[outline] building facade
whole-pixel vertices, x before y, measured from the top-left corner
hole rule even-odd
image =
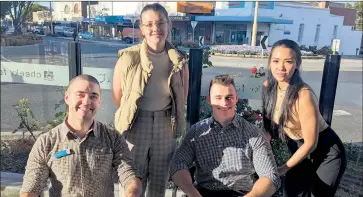
[[[285,38],[294,40],[300,45],[311,46],[315,46],[319,49],[325,46],[331,47],[333,39],[340,39],[340,53],[348,55],[356,54],[357,48],[361,48],[360,44],[362,41],[362,31],[356,31],[351,21],[355,20],[353,12],[342,8],[340,4],[336,4],[325,2],[259,2],[257,35],[256,40],[256,45],[260,45],[260,39],[264,36],[268,36],[268,45]],[[243,44],[250,45],[251,41],[254,16],[255,2],[241,1],[219,2],[209,2],[160,2],[168,11],[172,24],[172,40],[177,42],[192,41],[197,42],[200,36],[204,37],[205,44]],[[57,2],[55,7],[56,17],[59,20],[75,20],[81,18],[83,21],[85,17],[110,16],[123,16],[123,23],[111,24],[104,21],[92,22],[93,25],[102,26],[109,32],[115,27],[118,32],[118,27],[126,24],[132,24],[131,21],[138,21],[141,11],[144,6],[154,2],[101,2],[87,7],[87,2]],[[192,22],[197,23],[193,32]],[[96,10],[94,15],[87,10],[89,10]],[[87,21],[91,24],[91,18]]]
[[[339,53],[349,55],[355,55],[360,46],[362,38],[362,31],[356,31],[352,25],[345,20],[346,16],[342,16],[334,15],[330,8],[326,8],[321,4],[315,5],[315,3],[287,2],[261,2],[258,11],[257,45],[262,35],[268,35],[268,45],[272,45],[275,42],[281,39],[291,39],[295,41],[300,45],[311,46],[315,46],[319,49],[325,46],[331,47],[333,39],[340,39],[340,48]],[[215,40],[211,43],[225,43],[232,44],[236,43],[235,39],[235,35],[242,34],[242,44],[250,44],[251,40],[251,30],[253,22],[254,7],[254,2],[217,2],[215,12],[215,16],[205,16],[196,17],[196,20],[209,20],[214,21],[215,32],[213,36]],[[232,25],[232,20],[237,25]]]

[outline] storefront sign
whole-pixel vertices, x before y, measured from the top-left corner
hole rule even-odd
[[[259,4],[258,8],[261,9],[274,9],[274,3],[273,1],[269,2],[264,1],[260,1]],[[253,8],[255,8],[255,0],[253,3]]]
[[[169,16],[169,19],[172,21],[190,21],[191,19],[191,17],[189,16]]]
[[[241,77],[234,76],[234,80],[236,89],[239,96],[239,98],[246,99],[255,99],[260,100],[262,95],[262,88],[263,82],[267,79],[263,77],[259,78],[252,78],[248,76],[239,76]],[[209,92],[209,86],[210,82],[214,76],[210,75],[203,75],[203,77],[201,87],[201,96],[208,96]]]
[[[215,6],[215,2],[177,2],[177,12],[188,13],[210,14],[214,8]]]
[[[106,17],[104,16],[99,15],[95,17],[95,21],[98,22],[106,22]]]
[[[36,84],[44,85],[61,86],[67,86],[68,82],[69,70],[68,66],[57,66],[41,64],[33,64],[25,63],[9,62],[1,61],[1,82],[17,83]]]
[[[85,22],[95,22],[95,18],[82,18],[82,21]]]
[[[105,22],[110,23],[108,24],[121,23],[125,20],[123,20],[123,16],[105,16]]]
[[[45,85],[58,86],[67,86],[69,83],[69,70],[68,66],[58,66],[42,64],[34,64],[2,61],[0,70],[1,78],[1,82]],[[235,79],[236,88],[240,98],[251,99],[261,99],[262,89],[262,85],[265,78],[252,78],[248,76],[235,76],[234,81]],[[83,73],[94,76],[99,82],[102,89],[111,89],[114,68],[105,68],[83,67]],[[203,75],[201,87],[201,96],[207,96],[208,94],[210,80],[215,76],[211,75]]]
[[[229,8],[244,8],[245,6],[245,2],[243,1],[231,1],[227,2],[223,2],[226,3],[226,7]]]

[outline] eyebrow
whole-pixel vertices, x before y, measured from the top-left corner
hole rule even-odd
[[[232,94],[230,94],[225,96],[223,95],[217,95],[214,97],[230,97],[235,95]]]
[[[168,20],[162,19],[159,20],[155,22],[159,22],[162,21],[166,22]],[[154,21],[146,21],[146,23],[150,23]]]
[[[86,93],[88,92],[82,91],[76,91],[76,93]],[[93,95],[95,95],[99,96],[99,94],[95,92],[90,93]]]
[[[293,60],[293,58],[285,58],[287,59],[283,59],[286,60]],[[281,59],[278,57],[272,57],[272,59]]]

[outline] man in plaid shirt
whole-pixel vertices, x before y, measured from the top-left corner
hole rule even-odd
[[[238,98],[234,83],[233,78],[227,75],[221,75],[215,77],[210,84],[208,102],[213,107],[213,116],[197,123],[190,128],[181,145],[176,152],[171,164],[170,171],[171,176],[175,184],[189,197],[234,197],[241,196],[252,197],[269,196],[273,195],[280,186],[280,180],[271,147],[265,139],[263,132],[255,126],[236,114],[236,106]],[[195,162],[196,169],[194,186],[191,176],[188,170]],[[255,171],[259,177],[256,182],[254,177]]]
[[[125,188],[127,197],[139,197],[142,192],[142,186],[136,170],[134,166],[128,146],[124,138],[115,130],[95,120],[94,116],[100,105],[100,85],[97,79],[89,75],[81,75],[72,79],[65,94],[64,98],[68,108],[68,113],[63,123],[38,138],[31,150],[27,164],[21,191],[21,197],[39,197],[47,183],[49,177],[51,184],[49,191],[49,196],[56,197],[60,196],[65,197],[103,197],[114,196],[114,183],[112,178],[114,170],[117,171],[121,186]]]

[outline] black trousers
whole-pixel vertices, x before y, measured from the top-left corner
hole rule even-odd
[[[240,197],[246,194],[246,192],[241,191],[225,190],[210,190],[205,188],[197,187],[198,192],[204,197]]]
[[[329,127],[320,133],[319,134],[317,149],[310,154],[310,158],[307,158],[291,169],[286,173],[285,182],[283,186],[283,197],[334,197],[338,186],[346,168],[346,156],[344,147],[340,139],[334,131]],[[303,140],[296,141],[288,138],[287,143],[288,147],[292,154],[303,144]]]

